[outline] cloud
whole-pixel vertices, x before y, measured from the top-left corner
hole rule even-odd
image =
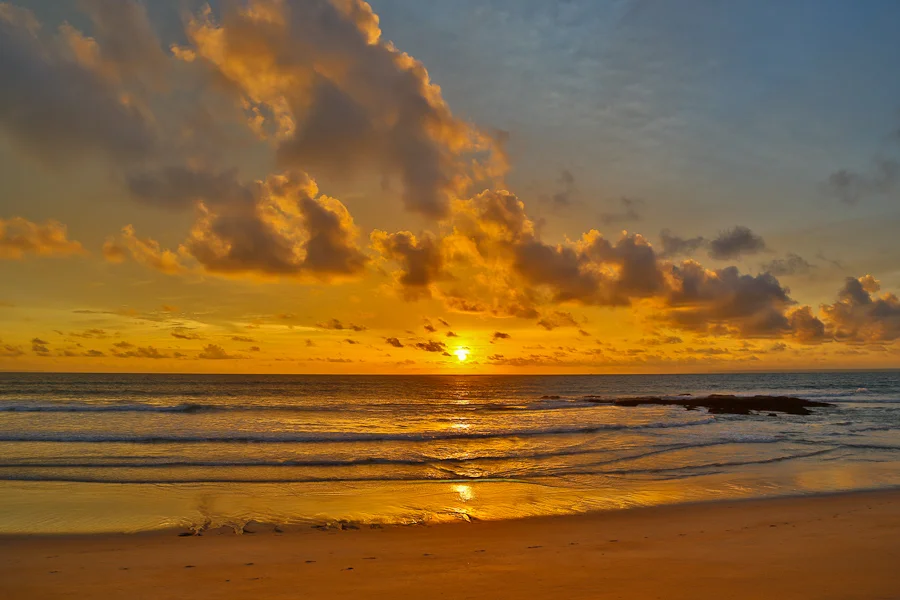
[[[356,276],[362,272],[368,260],[356,245],[357,230],[347,209],[339,200],[318,194],[318,187],[306,173],[294,172],[271,175],[264,181],[242,184],[233,179],[232,175],[177,168],[144,175],[140,182],[132,181],[132,190],[138,189],[141,200],[176,207],[193,204],[198,215],[187,240],[180,246],[177,254],[168,250],[163,251],[155,241],[135,238],[133,227],[126,227],[118,240],[110,239],[104,249],[104,254],[114,262],[129,254],[138,261],[169,274],[186,272],[186,260],[194,260],[205,272],[225,276],[287,277],[326,280]]]
[[[399,348],[405,347],[402,343],[398,338],[394,337],[388,337],[390,338],[386,338],[386,343],[394,347]]]
[[[350,338],[345,338],[343,341],[343,342],[348,344],[355,345],[362,343],[358,341]]]
[[[171,63],[163,49],[149,21],[143,4],[132,0],[80,0],[79,4],[90,16],[93,26],[92,32],[93,36],[91,48],[96,54],[93,58],[99,68],[110,76],[121,80],[130,76],[146,78],[148,83],[161,86]]]
[[[110,236],[105,242],[102,249],[103,256],[111,263],[121,263],[129,256],[137,263],[169,275],[182,274],[188,272],[188,267],[182,262],[182,257],[170,250],[163,249],[157,241],[150,238],[141,238],[137,236],[133,225],[126,225],[118,236]]]
[[[443,342],[433,341],[422,342],[416,343],[415,346],[417,348],[429,352],[439,352],[446,353],[446,346]]]
[[[152,346],[138,347],[126,342],[114,344],[113,356],[121,358],[163,359],[172,358],[172,355],[160,351]]]
[[[641,221],[642,217],[638,210],[644,203],[642,200],[623,197],[619,201],[621,208],[621,212],[604,212],[599,215],[600,220],[603,224],[608,225]]]
[[[837,170],[831,174],[825,184],[826,193],[849,205],[855,205],[865,198],[887,194],[893,191],[900,180],[900,163],[894,160],[878,160],[869,173],[862,173],[846,169]]]
[[[215,344],[207,344],[204,348],[197,356],[198,359],[214,360],[220,360],[241,359],[245,357],[240,355],[230,354],[225,351],[223,347]]]
[[[50,220],[42,224],[31,222],[19,216],[6,219],[0,218],[0,259],[21,259],[28,255],[41,256],[68,256],[86,253],[83,247],[79,242],[68,239],[66,226],[58,222]]]
[[[25,352],[21,346],[16,346],[9,344],[4,344],[0,343],[0,358],[13,358],[21,356],[25,354]]]
[[[245,336],[236,335],[231,337],[232,341],[248,343],[252,343],[256,341],[255,339],[247,336]]]
[[[203,336],[197,332],[191,330],[183,327],[176,327],[170,332],[172,336],[179,339],[190,340],[196,340],[203,339]]]
[[[437,318],[438,322],[443,326],[448,328],[451,327],[450,323],[442,318]]]
[[[900,339],[900,300],[896,295],[889,293],[878,295],[881,287],[880,282],[870,274],[859,278],[848,278],[839,293],[836,303],[821,306],[825,323],[832,329],[834,337],[838,340],[852,342],[887,342]]]
[[[705,332],[720,331],[747,337],[769,337],[783,334],[792,330],[785,312],[796,304],[774,276],[765,273],[755,276],[743,274],[735,267],[713,270],[707,270],[694,261],[686,261],[679,266],[672,265],[669,275],[670,286],[663,298],[664,310],[655,317],[683,329]]]
[[[562,326],[568,326],[577,327],[578,324],[572,314],[564,311],[555,311],[546,315],[543,318],[537,322],[537,325],[549,331]]]
[[[427,332],[434,333],[438,330],[437,329],[428,319],[425,319],[423,326],[423,327]]]
[[[661,256],[670,258],[690,255],[706,245],[707,241],[704,237],[700,236],[692,238],[682,238],[673,234],[669,229],[663,229],[660,234],[662,249]]]
[[[32,347],[32,351],[36,354],[40,356],[49,356],[49,351],[48,347],[49,342],[36,337],[31,340]]]
[[[550,199],[554,208],[568,208],[572,203],[575,190],[575,176],[568,170],[563,168],[557,181],[561,188],[560,190],[552,195]]]
[[[799,255],[794,253],[789,253],[783,258],[777,258],[761,266],[763,270],[775,276],[780,276],[803,275],[808,274],[817,267]]]
[[[721,260],[736,259],[743,255],[756,254],[766,249],[766,245],[763,238],[753,233],[749,228],[742,226],[737,226],[729,230],[723,232],[709,242],[709,256],[714,259]]]
[[[404,298],[411,300],[430,297],[432,284],[446,277],[443,270],[444,264],[440,242],[430,235],[424,234],[418,237],[407,231],[391,233],[375,229],[370,236],[372,247],[383,259],[395,262],[400,265],[400,270],[395,272],[394,276]]]
[[[364,169],[374,169],[403,182],[402,202],[409,209],[435,218],[447,215],[451,198],[460,195],[472,180],[500,167],[500,160],[488,160],[473,169],[472,155],[499,156],[494,139],[453,116],[422,64],[381,38],[378,20],[367,3],[356,0],[312,0],[296,3],[250,0],[226,10],[218,23],[209,9],[191,19],[186,29],[190,47],[175,52],[209,68],[246,107],[248,120],[260,136],[276,139],[278,161],[285,166],[313,169],[345,177]]]
[[[335,318],[333,318],[327,321],[317,323],[316,326],[323,329],[332,330],[351,330],[357,332],[365,331],[368,329],[364,326],[351,323],[346,324]]]
[[[505,332],[495,331],[492,335],[491,340],[491,344],[499,340],[506,340],[511,338],[511,335]]]
[[[109,53],[98,53],[95,41],[85,37],[70,26],[62,26],[57,36],[46,35],[31,12],[4,4],[0,14],[0,76],[5,88],[0,97],[0,127],[26,150],[46,162],[56,164],[75,162],[90,153],[100,154],[117,163],[132,161],[146,156],[157,147],[156,134],[150,118],[103,72],[102,66]],[[136,8],[135,3],[122,1],[116,4],[131,5],[114,10],[118,14]],[[109,14],[110,20],[101,17],[101,25],[117,18],[110,13],[95,11],[95,15]],[[120,30],[115,39],[123,40],[130,32]],[[129,56],[141,50],[136,46],[130,45]],[[117,55],[117,50],[110,45],[108,49]],[[105,42],[116,41],[107,35]],[[127,46],[138,40],[129,40]],[[121,60],[117,65],[124,68]]]
[[[90,328],[92,329],[87,329],[81,332],[71,332],[69,335],[73,337],[89,339],[104,339],[110,336],[108,334],[105,330],[96,328]]]

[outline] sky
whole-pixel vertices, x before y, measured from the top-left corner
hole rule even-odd
[[[0,3],[0,366],[3,371],[279,373],[648,373],[900,367],[900,141],[900,41],[895,31],[900,5],[890,0],[731,0],[555,0],[372,0],[241,0],[207,3],[197,0],[21,0]]]

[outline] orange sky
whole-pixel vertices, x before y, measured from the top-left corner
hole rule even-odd
[[[250,0],[224,9],[197,6],[176,25],[158,23],[139,2],[109,3],[91,0],[73,15],[38,14],[13,3],[0,3],[0,53],[12,57],[2,69],[9,109],[0,108],[0,174],[5,182],[0,226],[0,370],[309,373],[614,373],[897,367],[900,362],[900,302],[865,264],[851,274],[837,260],[815,264],[795,252],[789,235],[764,236],[727,215],[706,235],[644,231],[649,203],[628,195],[593,202],[565,167],[536,193],[514,158],[553,150],[515,140],[516,132],[455,113],[423,64],[387,39],[371,6],[357,0],[297,2]]]

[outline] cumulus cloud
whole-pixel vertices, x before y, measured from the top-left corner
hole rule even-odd
[[[719,260],[729,260],[738,258],[743,255],[756,254],[766,249],[766,245],[763,238],[753,233],[749,228],[742,226],[737,226],[721,233],[709,242],[709,257]]]
[[[751,275],[743,274],[735,267],[713,270],[707,270],[694,261],[686,261],[678,266],[672,266],[669,276],[670,285],[663,297],[665,311],[656,316],[680,328],[697,331],[715,332],[716,328],[747,337],[775,336],[790,331],[790,321],[784,313],[796,303],[790,297],[788,291],[770,274]]]
[[[131,225],[125,228],[121,236],[108,240],[103,255],[116,262],[129,255],[137,261],[170,274],[186,272],[188,260],[195,262],[204,272],[227,276],[243,276],[307,278],[327,280],[354,276],[362,272],[368,260],[356,245],[357,230],[347,209],[339,200],[318,194],[318,187],[306,173],[293,172],[271,175],[264,181],[242,184],[228,174],[215,175],[202,171],[178,168],[147,174],[131,183],[145,202],[155,202],[177,207],[194,204],[198,215],[187,240],[175,251],[161,250],[154,240],[137,238]]]
[[[511,335],[505,332],[495,331],[492,335],[491,340],[491,344],[499,340],[503,340],[510,339]]]
[[[20,259],[29,255],[40,256],[67,256],[86,253],[83,247],[78,241],[69,240],[66,226],[56,221],[47,221],[43,223],[34,223],[19,216],[6,219],[0,218],[0,259]]]
[[[821,309],[826,323],[832,328],[834,337],[839,340],[853,342],[887,342],[900,339],[900,300],[896,295],[889,293],[879,294],[881,283],[870,274],[859,278],[848,278],[840,291],[836,302],[829,305],[823,305]]]
[[[230,354],[221,346],[214,344],[209,344],[204,347],[202,352],[198,353],[197,358],[209,360],[222,360],[239,359],[244,358],[242,355]]]
[[[350,175],[366,167],[400,179],[403,186],[402,200],[407,208],[433,217],[446,216],[452,198],[460,195],[472,179],[484,175],[500,163],[491,160],[479,169],[472,169],[472,154],[497,154],[494,139],[453,116],[422,64],[381,38],[378,20],[367,3],[360,0],[285,2],[252,0],[225,10],[218,23],[209,9],[191,19],[186,30],[191,47],[177,50],[176,54],[203,65],[225,81],[246,107],[248,120],[261,136],[277,139],[277,154],[281,165]]]
[[[158,241],[148,238],[141,238],[137,236],[133,225],[126,225],[118,236],[110,236],[105,242],[102,249],[103,256],[111,263],[120,263],[129,257],[139,264],[170,275],[182,274],[188,272],[188,268],[182,261],[182,257],[173,251],[162,248]]]
[[[392,346],[397,348],[401,348],[405,346],[402,343],[398,338],[394,337],[389,337],[385,339],[386,343]]]

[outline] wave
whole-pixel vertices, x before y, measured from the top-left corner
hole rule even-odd
[[[131,484],[185,484],[208,483],[321,483],[332,482],[355,483],[372,482],[376,483],[411,482],[423,483],[490,482],[545,483],[559,477],[588,476],[607,477],[625,477],[633,475],[660,475],[689,474],[685,476],[699,476],[711,469],[769,464],[820,456],[833,452],[840,448],[827,448],[811,452],[786,455],[763,459],[740,461],[727,461],[643,469],[586,469],[578,465],[546,469],[535,468],[531,473],[498,473],[486,475],[468,475],[448,469],[439,469],[440,474],[399,473],[392,475],[384,473],[367,476],[320,476],[302,477],[298,476],[272,477],[232,477],[210,474],[205,476],[179,479],[174,472],[170,478],[152,477],[115,477],[111,474],[101,475],[51,473],[47,474],[25,473],[0,474],[0,480],[11,481],[33,481]]]
[[[124,435],[81,433],[0,434],[0,442],[58,442],[119,443],[332,443],[389,441],[404,442],[425,442],[439,440],[455,440],[526,437],[597,433],[611,431],[677,428],[699,426],[715,422],[715,418],[711,416],[693,421],[668,423],[656,422],[639,425],[595,425],[584,427],[566,427],[543,429],[514,430],[499,432],[467,433],[450,433],[442,432],[411,434],[326,432],[318,433],[265,434],[207,435],[198,436],[178,435]]]
[[[119,462],[0,462],[0,468],[119,468],[220,467],[348,467],[372,465],[396,465],[403,466],[484,463],[527,460],[609,454],[611,450],[607,448],[569,448],[556,451],[506,454],[489,454],[477,456],[439,457],[426,455],[407,458],[352,458],[344,460],[301,459],[267,460],[184,460],[151,458],[136,456],[129,462],[127,456],[113,457]],[[783,438],[772,437],[740,442],[728,438],[706,442],[669,445],[638,453],[619,456],[590,464],[597,466],[639,459],[664,453],[740,443],[768,444],[782,442]]]

